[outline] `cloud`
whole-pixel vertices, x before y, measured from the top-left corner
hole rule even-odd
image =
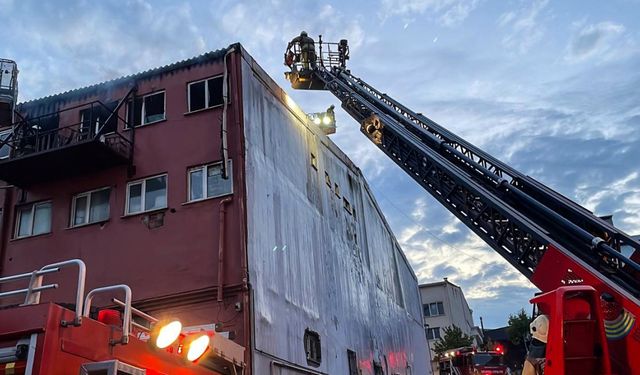
[[[503,13],[498,19],[498,25],[502,28],[509,29],[507,33],[502,40],[502,44],[509,49],[515,50],[520,53],[525,53],[533,46],[543,39],[545,32],[545,28],[540,22],[539,17],[548,4],[548,0],[537,0],[531,3],[526,2],[526,6],[518,10]]]
[[[476,0],[410,0],[406,1],[400,0],[382,0],[380,17],[384,20],[391,16],[401,16],[406,19],[405,26],[416,20],[416,16],[427,14],[432,17],[441,25],[448,27],[452,27],[461,24],[477,6],[480,1]]]
[[[621,24],[607,21],[595,24],[591,24],[582,26],[578,23],[574,25],[575,30],[569,42],[567,50],[566,60],[573,62],[579,62],[591,59],[598,58],[609,59],[623,56],[633,48],[633,43],[631,39],[625,37],[625,27]]]

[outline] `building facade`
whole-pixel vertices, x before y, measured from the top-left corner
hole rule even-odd
[[[422,303],[425,334],[427,338],[430,358],[432,362],[432,370],[434,374],[438,374],[438,363],[436,359],[436,355],[433,349],[434,345],[444,334],[444,328],[452,326],[456,326],[461,329],[463,333],[473,338],[475,346],[482,343],[482,336],[480,331],[474,323],[472,311],[469,306],[460,287],[450,282],[446,277],[443,281],[423,284],[419,285],[420,296]]]
[[[134,307],[156,316],[179,316],[187,326],[212,325],[246,349],[246,374],[425,374],[427,363],[417,280],[374,199],[359,169],[317,128],[239,44],[198,57],[115,80],[19,104],[15,123],[1,129],[0,179],[7,183],[0,191],[3,204],[0,246],[0,276],[27,272],[58,261],[75,258],[84,260],[88,268],[87,290],[111,284],[128,284],[133,290]],[[43,293],[42,300],[73,303],[75,275],[62,273],[47,277],[47,283],[60,283],[60,288]],[[109,299],[95,299],[96,306],[112,306]]]

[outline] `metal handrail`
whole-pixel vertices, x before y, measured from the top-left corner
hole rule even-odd
[[[30,273],[25,273],[21,274],[8,276],[0,278],[0,284],[8,282],[16,281],[18,280],[30,278],[32,277],[34,273],[32,272],[28,272]],[[36,271],[37,276],[57,272],[61,269],[58,268],[53,268],[42,271]]]
[[[119,343],[126,344],[129,342],[129,336],[131,328],[131,321],[132,309],[131,305],[132,297],[132,293],[130,287],[124,284],[118,284],[120,285],[115,285],[98,288],[91,290],[87,295],[84,302],[84,317],[89,317],[92,301],[96,294],[97,294],[119,290],[123,290],[125,294],[124,311],[122,334],[122,339],[118,342],[112,340],[111,344],[114,345]]]
[[[7,138],[1,145],[7,145],[18,152],[15,157],[53,150],[76,144],[101,140],[109,146],[115,147],[118,144],[126,145],[124,152],[133,145],[132,141],[128,139],[121,133],[117,131],[104,135],[97,136],[88,131],[87,133],[80,131],[79,126],[83,122],[79,122],[64,127],[42,131],[36,131],[29,134],[17,135]]]
[[[126,149],[120,150],[119,146],[117,150],[130,153],[133,141],[124,136],[116,127],[113,132],[106,135],[103,134],[106,126],[114,119],[121,121],[128,127],[129,121],[120,116],[119,112],[123,105],[128,102],[131,96],[136,90],[135,84],[118,102],[117,106],[112,109],[99,100],[80,104],[34,117],[26,118],[17,113],[21,119],[12,124],[14,131],[4,140],[0,141],[0,147],[6,145],[19,152],[15,156],[21,156],[61,148],[71,144],[75,144],[88,141],[101,141],[106,137],[119,139],[117,142],[110,142],[113,147],[116,143],[125,144]],[[84,121],[75,122],[64,126],[42,131],[36,127],[43,120],[57,116],[64,112],[75,110],[80,108],[90,109],[92,114],[89,121],[90,127],[88,131],[82,131]],[[102,119],[100,127],[94,131],[94,111],[98,108],[107,112],[106,119]]]
[[[61,268],[74,265],[78,266],[78,277],[76,290],[75,307],[75,317],[73,322],[73,326],[80,326],[82,318],[81,313],[83,309],[83,299],[85,287],[86,275],[86,265],[82,260],[78,259],[69,260],[55,263],[42,267],[40,271],[44,271],[48,269],[57,268]],[[69,323],[63,320],[61,324],[66,327]],[[37,299],[39,302],[39,296],[40,292],[37,292]],[[26,298],[30,296],[28,294]]]
[[[144,312],[133,307],[131,307],[132,316],[133,315],[140,317],[148,321],[151,324],[156,323],[160,320],[148,314],[144,313]],[[145,331],[150,331],[150,328],[136,322],[132,320],[131,325]],[[126,304],[114,297],[112,300],[116,305],[126,308]]]
[[[39,292],[50,289],[56,289],[60,286],[56,283],[57,284],[50,284],[42,286],[30,288],[19,289],[0,293],[0,298],[23,294],[24,293],[35,292]]]
[[[73,259],[67,261],[59,262],[47,265],[36,271],[0,278],[0,284],[10,282],[26,279],[30,279],[28,288],[13,290],[0,293],[0,298],[17,295],[25,294],[24,305],[35,304],[39,303],[40,299],[40,293],[45,290],[58,288],[58,284],[42,285],[43,276],[52,273],[59,272],[62,268],[74,265],[78,267],[78,275],[75,302],[75,317],[71,325],[78,326],[81,324],[83,307],[83,299],[85,287],[86,275],[86,265],[81,259]],[[67,326],[71,324],[63,319],[60,325]]]

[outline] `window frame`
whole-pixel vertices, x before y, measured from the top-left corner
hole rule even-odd
[[[110,220],[111,210],[110,208],[111,204],[111,186],[106,186],[99,188],[95,189],[76,194],[72,198],[70,217],[69,228],[75,228],[89,225],[93,224],[102,223]],[[92,194],[104,190],[109,190],[109,195],[107,211],[107,217],[104,219],[92,222],[90,220],[91,198]],[[86,214],[87,219],[85,223],[79,224],[75,224],[76,205],[77,199],[83,197],[87,197],[86,209],[87,215]]]
[[[428,329],[427,327],[427,332],[426,336],[428,340],[436,340],[441,339],[440,327],[429,327]],[[435,332],[437,332],[437,338],[436,336]]]
[[[308,328],[305,331],[303,338],[304,347],[306,356],[307,364],[314,367],[319,367],[322,362],[322,345],[321,338],[319,333]]]
[[[218,104],[212,106],[208,106],[210,97],[208,81],[218,78],[223,78],[223,86],[224,84],[224,74],[217,74],[219,75],[212,76],[187,83],[187,110],[186,114],[190,114],[222,106],[224,105],[224,103]],[[191,110],[191,85],[195,84],[205,82],[205,97],[204,99],[205,103],[205,107],[197,109]],[[229,104],[229,98],[227,98],[227,104]],[[224,99],[224,92],[223,93],[223,101]],[[224,91],[224,85],[222,90]]]
[[[136,180],[127,182],[125,196],[125,208],[123,216],[127,217],[167,209],[169,205],[168,203],[169,191],[169,184],[168,173],[162,173],[160,174],[154,175],[146,177]],[[163,176],[165,177],[165,187],[166,193],[165,206],[161,207],[155,208],[148,210],[145,209],[146,197],[146,181]],[[134,212],[129,212],[130,202],[130,187],[137,184],[141,184],[141,210]]]
[[[446,315],[444,311],[444,305],[442,301],[437,301],[435,302],[427,303],[423,304],[423,315],[426,317],[433,317],[442,316]],[[432,313],[432,306],[436,306],[435,307],[436,314]],[[428,312],[429,314],[425,314],[425,312]]]
[[[135,98],[127,103],[126,110],[126,117],[127,121],[124,129],[129,130],[133,128],[137,128],[153,124],[167,120],[167,100],[166,89],[161,89],[138,97],[142,100],[141,111],[141,123],[137,125],[133,124],[134,125],[129,124],[130,116],[130,110],[135,110]],[[164,114],[164,118],[149,122],[145,122],[145,99],[148,97],[159,94],[164,94],[163,100]],[[135,115],[132,117],[135,118]]]
[[[208,196],[208,191],[207,187],[208,181],[208,168],[212,166],[222,166],[224,161],[220,161],[188,167],[186,176],[187,180],[187,199],[186,203],[191,203],[198,202],[210,199],[213,199],[229,195],[233,195],[234,191],[233,176],[233,166],[231,158],[228,162],[227,171],[232,173],[228,173],[231,186],[229,192],[221,194],[216,195]],[[202,171],[203,176],[202,181],[202,187],[203,197],[196,199],[191,199],[191,173],[198,170]]]
[[[15,222],[14,229],[14,239],[20,239],[43,235],[50,234],[52,231],[52,225],[53,209],[52,200],[47,200],[43,201],[40,201],[18,206],[16,208]],[[36,207],[45,205],[49,205],[50,209],[49,222],[49,230],[46,232],[35,234],[33,232],[35,221],[35,217]],[[29,234],[25,235],[20,235],[20,224],[22,216],[22,212],[28,207],[30,208]]]
[[[99,112],[94,118],[93,116],[94,108],[102,108],[98,103],[96,107],[92,107],[80,109],[79,113],[80,117],[80,133],[82,133],[82,126],[84,122],[84,116],[87,111],[92,114],[91,118],[89,120],[95,120],[93,124],[89,121],[89,126],[88,130],[90,135],[95,136],[98,132],[102,126],[106,125],[106,121],[109,117],[110,113],[108,114],[106,118],[102,119]],[[101,135],[108,135],[115,134],[118,128],[117,113],[115,113],[116,119],[115,118],[116,123],[113,131],[107,132]],[[101,120],[105,120],[105,124],[101,124]],[[113,104],[111,103],[107,103],[106,105]],[[165,106],[165,113],[166,111],[166,104]],[[117,107],[117,101],[116,104]]]
[[[0,131],[0,139],[3,135],[7,134],[9,135],[13,133],[13,129],[12,128],[8,128],[8,129]],[[11,153],[11,147],[7,144],[4,145],[4,146],[9,148],[9,152],[7,155],[7,156],[0,157],[0,160],[8,159],[10,157]]]

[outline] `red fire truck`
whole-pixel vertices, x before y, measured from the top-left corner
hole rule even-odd
[[[504,364],[503,353],[499,351],[478,351],[472,347],[462,347],[454,349],[448,351],[439,357],[439,367],[441,375],[507,375],[509,372],[508,367]]]
[[[172,318],[160,320],[131,307],[132,296],[131,289],[124,284],[97,288],[84,294],[86,269],[84,262],[77,259],[44,266],[34,272],[0,278],[0,284],[12,285],[20,281],[27,282],[26,288],[2,291],[0,299],[25,296],[22,304],[0,308],[0,375],[39,374],[121,375],[162,374],[205,375],[224,374],[235,375],[244,373],[244,348],[207,327],[183,327],[178,319]],[[78,273],[75,304],[71,309],[52,303],[40,303],[40,294],[50,289],[58,288],[58,284],[43,284],[44,276],[74,267]],[[92,309],[92,302],[95,297],[112,297],[113,309]],[[113,297],[123,295],[123,301]]]

